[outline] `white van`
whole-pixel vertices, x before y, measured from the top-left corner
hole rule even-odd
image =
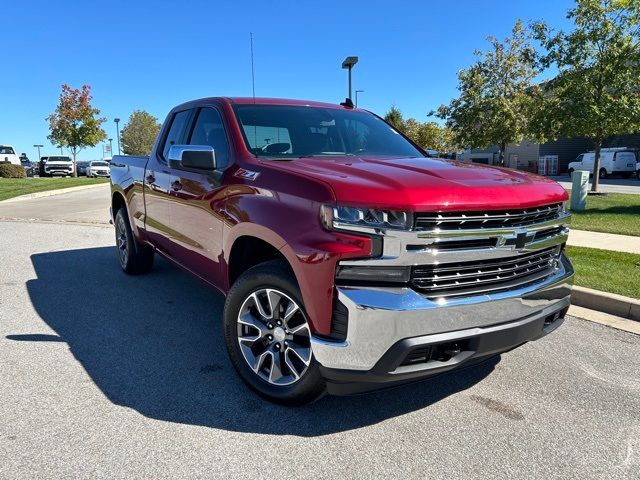
[[[601,151],[599,174],[600,178],[604,178],[615,173],[627,178],[631,176],[637,171],[637,159],[635,151],[625,147],[618,148],[603,148]],[[592,172],[594,166],[595,152],[588,152],[578,156],[574,162],[569,163],[568,168],[569,176],[574,170],[578,171],[580,170]]]
[[[8,162],[15,165],[21,165],[20,157],[15,153],[15,149],[9,145],[0,145],[0,162]]]

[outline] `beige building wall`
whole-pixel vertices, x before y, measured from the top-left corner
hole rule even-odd
[[[505,150],[505,166],[511,168],[535,172],[537,168],[537,163],[539,156],[539,144],[524,139],[520,144],[509,144]]]

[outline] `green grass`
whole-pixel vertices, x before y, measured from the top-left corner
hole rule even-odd
[[[576,271],[575,281],[576,285],[635,298],[640,298],[640,255],[627,253],[580,247],[567,246],[567,253]]]
[[[108,179],[96,179],[83,177],[81,178],[30,178],[14,179],[0,178],[0,201],[26,194],[50,190],[79,186],[95,184],[108,182]]]
[[[588,196],[587,201],[587,209],[583,212],[573,212],[571,227],[575,229],[636,236],[640,236],[640,195],[628,194],[610,193],[606,195]]]

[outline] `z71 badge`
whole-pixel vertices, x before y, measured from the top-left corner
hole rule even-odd
[[[256,180],[260,173],[258,172],[250,171],[245,169],[239,168],[234,174],[235,177],[242,178],[253,181]]]

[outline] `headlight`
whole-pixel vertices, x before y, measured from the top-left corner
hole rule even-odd
[[[411,214],[403,211],[387,210],[382,210],[366,208],[322,205],[320,214],[323,225],[328,229],[333,230],[349,230],[350,227],[361,227],[377,229],[395,229],[408,230],[411,226]]]

